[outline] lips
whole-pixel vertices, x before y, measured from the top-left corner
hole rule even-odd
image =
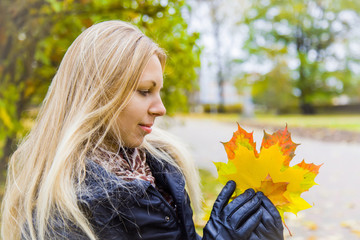
[[[140,128],[146,132],[147,133],[151,133],[152,130],[151,126],[152,128],[152,124],[139,124]]]

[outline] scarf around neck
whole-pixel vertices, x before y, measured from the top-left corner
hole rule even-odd
[[[165,199],[174,209],[176,212],[176,206],[173,197],[166,190],[161,187],[156,185],[155,179],[148,164],[146,160],[146,153],[136,148],[124,148],[120,150],[118,154],[111,152],[101,148],[98,152],[97,156],[93,158],[93,161],[118,177],[126,181],[132,181],[136,179],[148,181],[155,188],[156,188]]]
[[[118,154],[113,153],[102,149],[99,150],[99,156],[92,160],[113,174],[126,181],[132,181],[136,179],[148,181],[155,187],[155,179],[152,174],[149,166],[146,161],[146,153],[136,148],[130,148],[126,149],[121,149]]]

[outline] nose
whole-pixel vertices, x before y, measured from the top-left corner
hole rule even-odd
[[[160,96],[158,96],[151,106],[150,105],[149,112],[150,114],[156,116],[161,116],[165,115],[166,111],[166,109],[164,105]]]

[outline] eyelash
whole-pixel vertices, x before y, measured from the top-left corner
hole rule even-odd
[[[139,93],[143,96],[148,96],[146,95],[150,94],[150,90],[138,90]]]

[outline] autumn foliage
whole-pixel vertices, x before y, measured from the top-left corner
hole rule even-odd
[[[219,181],[224,184],[229,180],[233,180],[237,183],[236,195],[243,193],[247,188],[252,188],[256,191],[261,191],[271,200],[278,210],[283,220],[284,218],[284,212],[291,212],[295,214],[300,211],[312,207],[300,195],[304,192],[309,190],[312,186],[316,184],[314,180],[318,173],[321,165],[309,164],[304,161],[291,167],[290,163],[295,155],[295,150],[298,145],[292,142],[290,132],[288,132],[287,127],[283,130],[279,130],[271,135],[265,132],[259,153],[256,149],[256,144],[253,140],[253,133],[248,133],[238,125],[238,130],[234,133],[232,138],[229,142],[223,143],[228,157],[228,163],[215,162],[218,171]]]

